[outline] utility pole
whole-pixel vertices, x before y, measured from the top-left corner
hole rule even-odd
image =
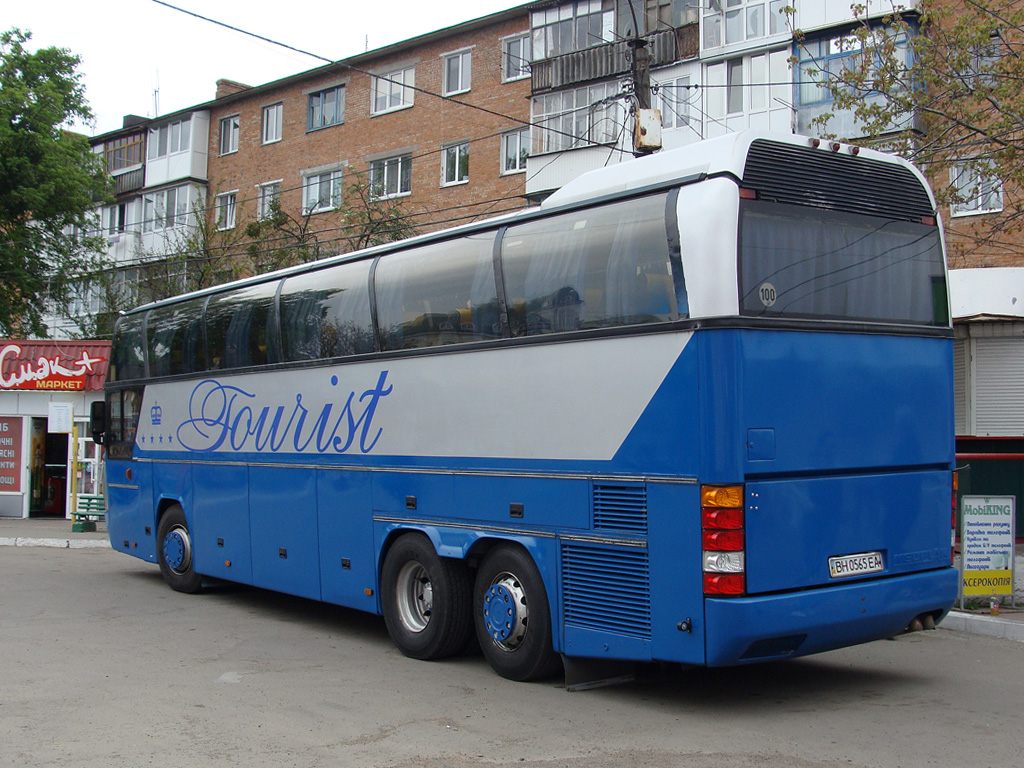
[[[661,148],[661,113],[651,107],[650,63],[650,53],[647,40],[636,34],[627,42],[632,53],[631,72],[633,91],[636,102],[634,130],[634,156],[638,157],[653,153]]]

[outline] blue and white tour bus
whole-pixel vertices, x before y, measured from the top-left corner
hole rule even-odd
[[[209,579],[223,579],[381,614],[396,645],[409,657],[435,659],[460,653],[475,637],[496,673],[514,680],[544,679],[572,660],[662,661],[715,666],[788,658],[869,641],[940,622],[958,593],[950,541],[954,474],[952,342],[943,241],[933,198],[921,173],[898,157],[813,139],[744,132],[595,171],[569,183],[537,208],[157,302],[123,314],[116,326],[105,406],[95,412],[94,429],[108,456],[108,529],[114,549],[157,564],[173,590],[196,592]]]

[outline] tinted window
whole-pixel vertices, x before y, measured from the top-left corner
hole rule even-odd
[[[142,327],[144,315],[138,314],[123,317],[118,321],[113,335],[111,357],[108,373],[108,378],[110,382],[141,378],[145,375],[145,347]]]
[[[497,338],[502,335],[493,264],[494,232],[480,234],[385,256],[378,263],[375,278],[378,317],[384,350],[405,349]]]
[[[741,313],[749,316],[842,319],[945,326],[949,324],[942,250],[937,226],[761,201],[744,201],[741,208],[740,253]]]
[[[672,320],[687,312],[685,295],[677,297],[670,261],[666,223],[666,195],[661,194],[555,216],[509,228],[502,241],[502,261],[512,335],[522,336]]]
[[[267,283],[237,290],[209,298],[206,310],[206,325],[209,369],[225,369],[266,364],[269,360],[269,344],[274,335],[274,320],[273,303],[278,283]]]
[[[369,272],[372,262],[368,260],[346,264],[315,272],[287,278],[282,289],[280,300],[282,342],[284,359],[289,361],[317,359],[374,352],[374,344],[368,285]]]
[[[149,373],[151,377],[197,372],[205,369],[205,345],[203,339],[203,299],[197,299],[185,303],[162,307],[150,311],[146,322],[149,357]]]

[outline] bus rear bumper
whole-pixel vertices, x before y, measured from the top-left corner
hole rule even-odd
[[[898,635],[920,614],[932,613],[937,623],[946,614],[957,597],[958,573],[953,567],[940,570],[786,594],[728,599],[707,599],[705,604],[706,662],[707,666],[724,666],[806,655]]]

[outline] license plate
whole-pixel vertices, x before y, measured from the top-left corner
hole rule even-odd
[[[881,552],[877,551],[829,558],[829,570],[832,578],[843,578],[884,571],[884,564]]]

